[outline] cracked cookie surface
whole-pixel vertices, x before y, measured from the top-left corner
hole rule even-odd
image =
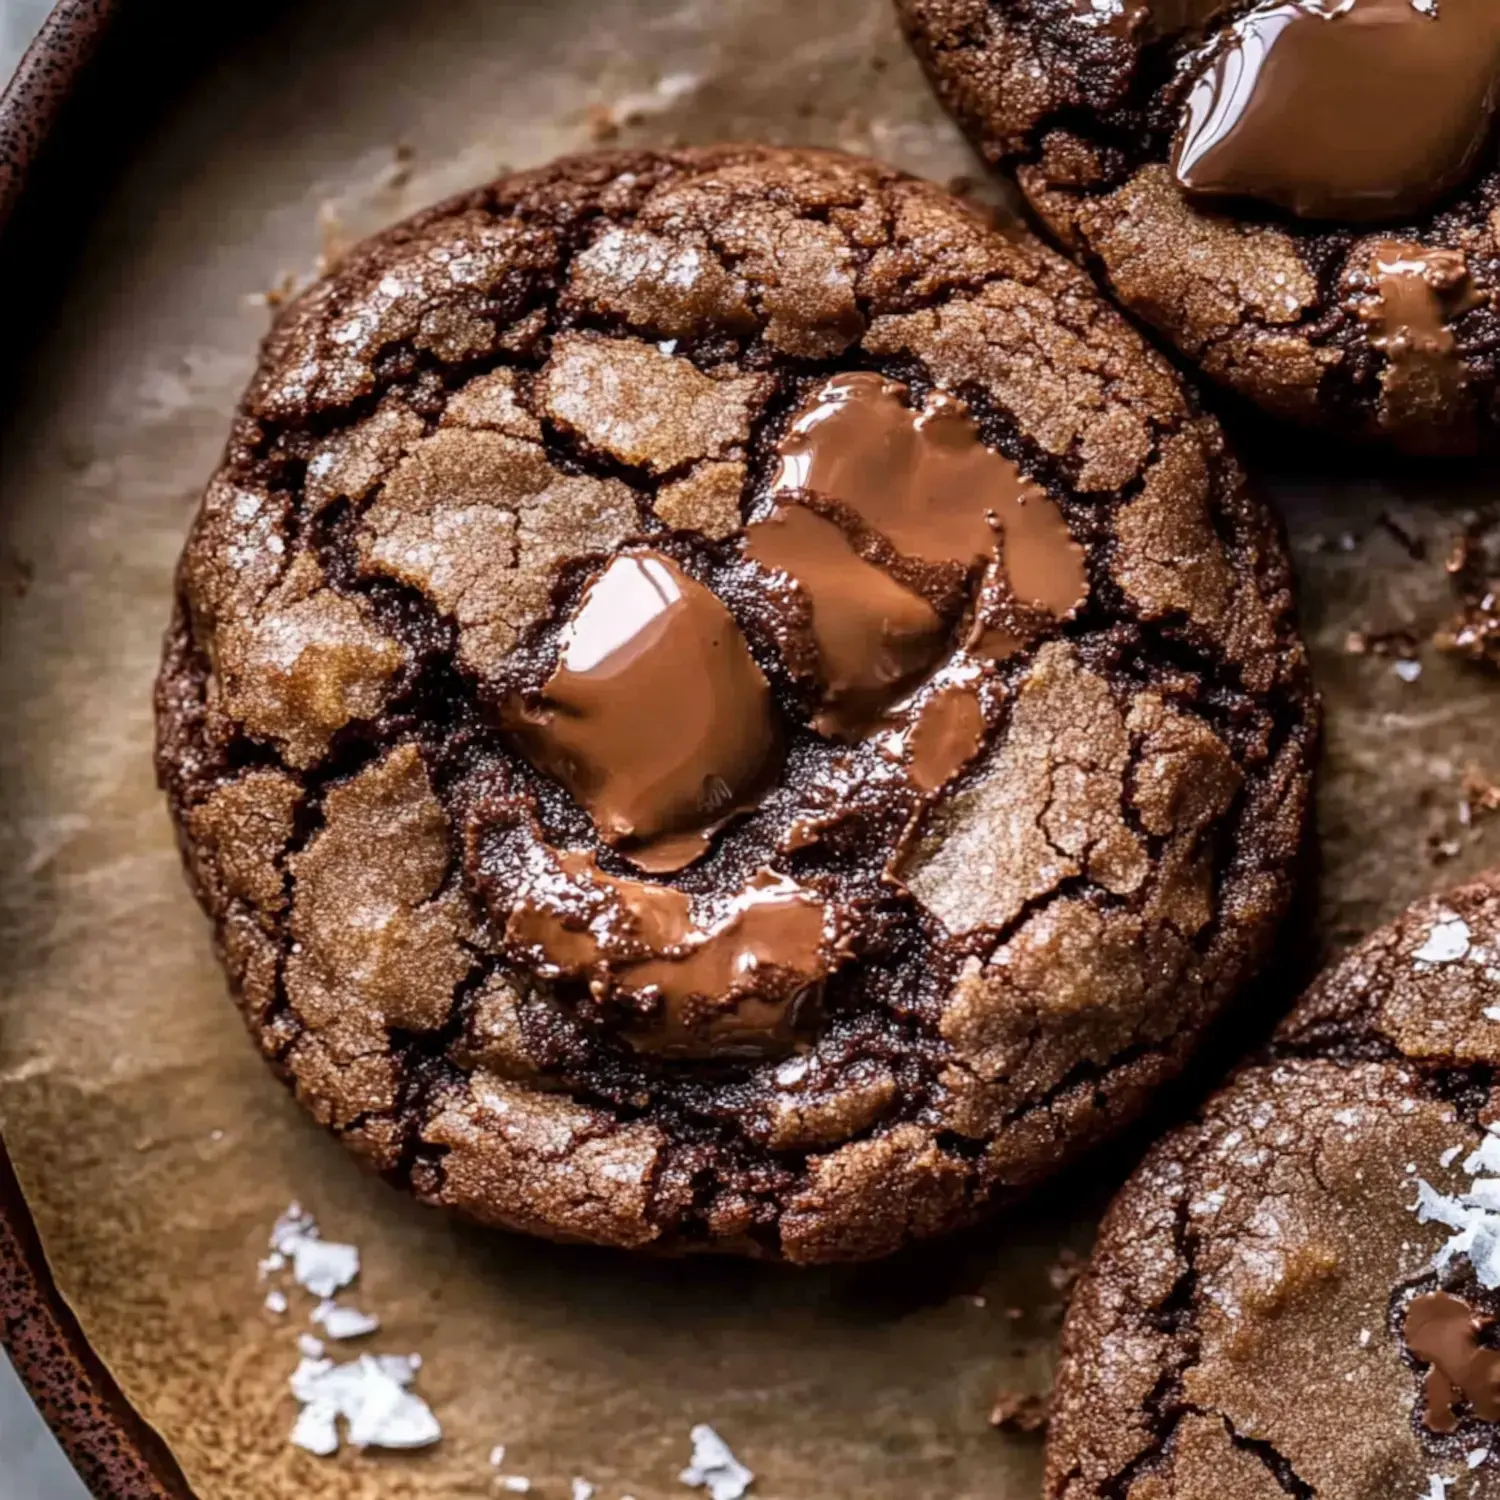
[[[188,866],[252,1034],[307,1108],[373,1166],[424,1200],[538,1235],[669,1250],[716,1248],[805,1262],[874,1257],[970,1220],[1134,1115],[1262,960],[1286,905],[1307,811],[1316,717],[1280,539],[1221,440],[1169,370],[1066,262],[1028,238],[1003,234],[933,186],[837,153],[726,149],[591,155],[501,180],[369,240],[277,322],[186,547],[158,690],[158,762]]]
[[[1380,23],[1399,7],[1415,25],[1477,26],[1441,59],[1415,59],[1423,32],[1382,60],[1396,71],[1338,106],[1339,25],[1352,34],[1362,17],[1330,25],[1318,18],[1352,9],[1299,0],[895,0],[904,25],[946,107],[990,161],[1008,168],[1047,229],[1127,307],[1211,377],[1275,415],[1416,451],[1461,453],[1500,445],[1496,408],[1500,341],[1500,169],[1496,168],[1492,112],[1500,60],[1500,34],[1483,7],[1357,0]],[[1382,212],[1358,201],[1318,201],[1341,162],[1327,163],[1341,118],[1349,123],[1342,165],[1389,160],[1388,202]],[[1432,160],[1406,161],[1428,139],[1415,100],[1451,100],[1473,118],[1441,120],[1466,148],[1450,182]],[[1220,172],[1189,167],[1194,130],[1223,129],[1241,107],[1252,137]],[[1259,59],[1280,42],[1283,99],[1249,118]],[[1354,36],[1347,76],[1376,80],[1364,34]],[[1310,30],[1323,52],[1299,56],[1288,22]],[[1401,199],[1398,178],[1403,170],[1432,189]],[[1298,101],[1333,100],[1325,116],[1302,119]],[[1397,76],[1402,55],[1418,69],[1409,81]],[[1219,94],[1212,97],[1213,69],[1222,62]]]
[[[1197,1121],[1157,1144],[1112,1205],[1066,1324],[1049,1440],[1047,1493],[1054,1500],[1276,1500],[1367,1500],[1395,1496],[1500,1496],[1494,1319],[1500,1307],[1493,1238],[1500,1113],[1500,872],[1479,881],[1416,905],[1322,976],[1279,1030],[1268,1052],[1210,1101]]]

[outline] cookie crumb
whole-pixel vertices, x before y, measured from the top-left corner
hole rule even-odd
[[[1500,542],[1500,512],[1492,508],[1472,516],[1454,543],[1445,565],[1461,605],[1457,611],[1433,636],[1437,647],[1482,665],[1500,666],[1500,599],[1496,585],[1497,546]]]
[[[680,1473],[680,1482],[686,1486],[707,1490],[711,1500],[741,1500],[755,1480],[754,1473],[738,1461],[727,1444],[710,1425],[698,1424],[689,1431],[693,1449],[691,1464]]]
[[[620,131],[620,125],[610,108],[603,103],[595,102],[587,106],[585,113],[585,126],[590,139],[598,144],[616,138]]]
[[[1047,1270],[1047,1278],[1052,1288],[1058,1294],[1064,1309],[1070,1301],[1086,1265],[1085,1257],[1065,1247],[1058,1254]]]
[[[1396,629],[1383,631],[1355,630],[1348,633],[1345,642],[1345,653],[1352,655],[1370,655],[1407,661],[1414,660],[1420,652],[1420,644],[1415,635],[1405,630]]]
[[[1046,1431],[1050,1413],[1050,1400],[1048,1396],[1005,1389],[997,1393],[989,1418],[990,1425],[1000,1431],[1029,1435]]]

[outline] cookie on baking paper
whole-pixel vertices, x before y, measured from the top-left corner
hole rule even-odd
[[[1049,1441],[1047,1495],[1057,1500],[1279,1500],[1283,1494],[1327,1500],[1491,1500],[1500,1493],[1500,1116],[1500,872],[1416,905],[1322,977],[1279,1030],[1269,1054],[1208,1103],[1199,1120],[1158,1144],[1113,1204],[1067,1319]]]
[[[533,1233],[630,1247],[720,1248],[805,1262],[871,1257],[970,1220],[1135,1114],[1262,961],[1284,909],[1306,816],[1316,717],[1281,542],[1222,441],[1167,367],[1069,265],[1031,240],[998,232],[942,191],[870,162],[828,153],[731,149],[585,156],[497,182],[371,239],[281,317],[185,550],[159,687],[159,765],[187,862],[253,1034],[311,1113],[422,1200]]]
[[[896,0],[904,23],[943,101],[990,160],[1012,167],[1031,206],[1062,243],[1100,276],[1116,297],[1210,375],[1271,412],[1352,436],[1385,438],[1414,451],[1457,452],[1500,446],[1495,394],[1499,375],[1500,183],[1492,129],[1500,91],[1500,11],[1481,0],[1055,0]]]

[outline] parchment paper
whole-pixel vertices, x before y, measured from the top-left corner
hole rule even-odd
[[[765,1500],[916,1496],[1026,1500],[1038,1491],[1039,1444],[988,1429],[995,1387],[1045,1388],[1057,1322],[1046,1270],[1061,1244],[1081,1248],[1130,1151],[1117,1150],[989,1229],[873,1269],[798,1274],[734,1263],[649,1263],[458,1228],[365,1176],[285,1096],[244,1036],[185,885],[150,769],[150,691],[175,555],[268,318],[248,297],[312,267],[323,243],[362,233],[497,170],[584,146],[623,115],[619,140],[800,139],[870,151],[939,180],[981,172],[932,103],[880,0],[550,0],[546,3],[366,0],[305,6],[197,84],[111,194],[0,453],[0,1121],[65,1295],[129,1395],[165,1436],[205,1500],[492,1494],[491,1446],[544,1497],[565,1496],[574,1474],[598,1484],[601,1500],[678,1496],[691,1423],[711,1421],[758,1474]],[[1286,435],[1257,427],[1240,433],[1286,507],[1303,579],[1303,611],[1330,711],[1317,946],[1341,943],[1435,883],[1500,858],[1497,825],[1459,826],[1460,780],[1467,765],[1500,773],[1496,684],[1429,651],[1411,684],[1381,658],[1345,652],[1349,630],[1431,629],[1448,602],[1441,559],[1464,502],[1485,496],[1486,476],[1321,455],[1316,469]],[[272,1220],[295,1197],[365,1255],[356,1301],[384,1319],[369,1348],[425,1356],[418,1386],[445,1426],[443,1443],[422,1455],[314,1458],[285,1444],[296,1409],[285,1387],[313,1299],[298,1293],[284,1318],[266,1312],[254,1270]],[[1385,506],[1430,549],[1419,559],[1376,517]]]

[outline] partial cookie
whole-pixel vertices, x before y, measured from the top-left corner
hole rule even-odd
[[[1096,272],[1117,298],[1212,376],[1273,413],[1356,437],[1382,437],[1412,450],[1462,453],[1500,443],[1494,391],[1500,378],[1500,255],[1494,113],[1500,98],[1500,15],[1487,0],[1259,0],[895,0],[908,32],[943,101],[989,160],[1012,168],[1033,208],[1067,249]]]
[[[1047,1494],[1054,1500],[1424,1500],[1480,1500],[1500,1492],[1500,1089],[1500,871],[1415,906],[1324,975],[1280,1029],[1268,1055],[1210,1101],[1199,1121],[1158,1144],[1112,1205],[1066,1323],[1049,1440]]]
[[[1315,714],[1281,546],[1268,515],[1171,372],[1062,259],[990,226],[932,186],[835,154],[730,150],[585,157],[495,183],[368,241],[278,323],[187,547],[159,689],[160,767],[192,873],[254,1035],[312,1112],[396,1182],[475,1218],[560,1238],[820,1260],[872,1257],[969,1220],[1132,1116],[1261,961],[1285,906],[1307,809]]]

